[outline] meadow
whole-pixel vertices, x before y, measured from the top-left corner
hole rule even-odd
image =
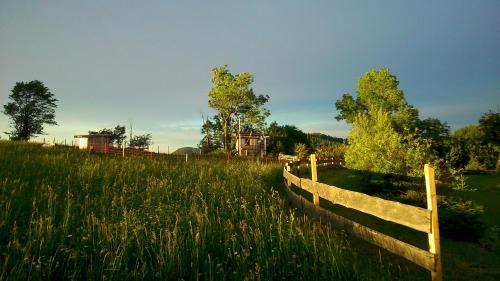
[[[0,144],[0,280],[180,280],[323,280],[327,279],[342,280],[400,279],[408,273],[404,268],[381,264],[377,259],[372,262],[359,258],[360,253],[350,246],[346,236],[330,227],[315,222],[291,208],[284,197],[279,194],[282,184],[281,166],[277,164],[260,165],[243,161],[218,161],[201,159],[189,162],[173,159],[124,158],[85,154],[68,148],[44,148],[38,145],[3,141]]]

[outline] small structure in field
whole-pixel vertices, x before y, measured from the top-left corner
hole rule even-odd
[[[82,150],[86,150],[88,152],[93,152],[108,153],[110,148],[110,144],[109,143],[111,135],[107,134],[91,134],[87,135],[74,135],[75,141],[75,146]]]
[[[236,136],[236,145],[238,152],[239,156],[262,156],[266,155],[267,138],[270,136],[266,136],[259,134],[246,134],[242,133]]]

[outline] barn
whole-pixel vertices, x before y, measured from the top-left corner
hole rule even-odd
[[[74,138],[75,139],[74,146],[82,150],[86,150],[88,152],[92,152],[109,153],[110,144],[109,143],[111,135],[107,134],[91,134],[87,135],[75,135]]]

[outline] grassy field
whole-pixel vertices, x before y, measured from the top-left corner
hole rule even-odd
[[[282,189],[281,167],[277,165],[257,165],[253,163],[233,161],[229,163],[200,160],[189,162],[161,159],[107,157],[100,155],[89,155],[65,148],[43,148],[36,145],[2,141],[0,145],[0,280],[54,280],[67,279],[90,280],[123,280],[127,279],[166,280],[191,279],[198,280],[374,280],[422,279],[418,276],[409,276],[407,268],[383,263],[378,259],[365,258],[364,252],[350,246],[348,238],[325,225],[321,225],[294,211],[277,191]]]
[[[444,280],[500,280],[500,252],[489,250],[478,243],[459,241],[442,237],[443,265]],[[437,187],[439,195],[452,196],[470,200],[483,207],[484,211],[481,217],[486,229],[500,225],[500,210],[497,205],[500,200],[500,174],[496,173],[467,175],[467,183],[469,187],[478,190],[470,192],[454,190],[447,185],[438,183]],[[338,213],[402,240],[410,242],[424,248],[428,247],[426,235],[398,225],[386,222],[364,214],[336,206],[327,206]],[[367,185],[362,174],[351,169],[334,169],[320,170],[318,173],[319,181],[351,190],[367,193],[374,192]],[[425,189],[423,176],[411,184],[411,188],[423,194]],[[389,255],[385,255],[387,259],[386,263],[392,263],[406,265],[407,263],[401,258]],[[413,274],[424,274],[417,268],[408,264],[409,271]],[[378,252],[377,248],[358,242],[362,244],[368,252]],[[308,171],[302,170],[302,176],[307,176]],[[375,176],[374,182],[378,181]]]

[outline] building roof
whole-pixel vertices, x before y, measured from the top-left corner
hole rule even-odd
[[[262,134],[256,133],[248,134],[250,133],[240,133],[241,137],[244,138],[257,138],[266,137],[266,138],[269,136],[263,136]],[[236,135],[237,137],[237,134]]]
[[[109,134],[89,134],[85,135],[75,135],[74,138],[81,138],[98,137],[111,137],[111,135]]]

